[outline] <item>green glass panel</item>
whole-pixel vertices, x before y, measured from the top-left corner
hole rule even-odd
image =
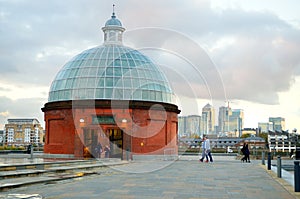
[[[95,86],[95,84],[96,78],[91,78],[93,77],[86,79],[88,80],[87,83],[87,87],[90,88],[94,88]]]
[[[97,75],[97,68],[94,67],[89,69],[89,73],[88,76],[92,77]]]
[[[108,99],[112,99],[112,89],[106,88],[105,89],[105,94],[104,98]]]
[[[109,76],[113,76],[113,67],[107,67],[106,70],[106,75]]]
[[[122,72],[120,67],[115,67],[114,70],[114,76],[119,76],[117,77],[122,76]]]
[[[131,78],[125,78],[123,79],[124,87],[125,88],[131,88],[132,87]]]
[[[149,95],[149,91],[145,90],[143,90],[142,93],[142,99],[144,100],[148,100],[150,96]]]
[[[106,59],[101,59],[100,62],[100,66],[106,66]]]
[[[113,78],[111,78],[107,77],[106,79],[105,77],[105,84],[106,82],[105,86],[108,87],[113,87]]]
[[[105,115],[106,116],[93,116],[92,119],[92,123],[95,124],[115,124],[115,121],[113,116],[109,116]]]
[[[119,59],[115,59],[114,62],[114,64],[112,65],[116,66],[120,66],[121,64],[121,60]]]
[[[128,61],[123,59],[121,61],[122,66],[125,67],[123,66],[128,66]]]
[[[104,98],[104,88],[99,88],[101,89],[96,89],[95,97],[98,98]]]

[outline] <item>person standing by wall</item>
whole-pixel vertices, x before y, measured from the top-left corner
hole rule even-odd
[[[103,152],[102,146],[100,142],[99,141],[95,148],[95,158],[101,158],[102,150]]]
[[[105,158],[109,158],[110,156],[110,149],[108,145],[106,145],[104,149],[105,154]]]

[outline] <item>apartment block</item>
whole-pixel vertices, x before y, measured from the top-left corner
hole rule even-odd
[[[43,139],[44,135],[43,129],[40,123],[37,119],[33,118],[18,118],[16,119],[9,119],[7,120],[7,124],[5,124],[4,131],[4,144],[6,145],[25,146],[29,144],[33,144],[38,145],[43,143]]]

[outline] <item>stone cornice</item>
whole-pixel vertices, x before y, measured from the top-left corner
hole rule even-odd
[[[150,108],[153,110],[164,110],[172,112],[179,114],[181,111],[179,110],[177,105],[159,102],[143,101],[136,101],[128,100],[130,101],[122,100],[72,100],[74,101],[71,100],[67,101],[49,102],[44,105],[44,107],[40,109],[44,112],[51,110],[65,109],[80,108],[112,108],[112,107],[116,109],[144,109],[149,110]],[[158,106],[153,106],[156,105]]]

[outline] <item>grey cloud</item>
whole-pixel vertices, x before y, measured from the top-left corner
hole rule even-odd
[[[0,113],[3,113],[8,112],[7,116],[6,114],[4,115],[0,114],[0,124],[4,124],[7,123],[7,119],[10,118],[37,118],[40,122],[40,123],[44,124],[43,118],[43,114],[41,110],[45,102],[45,99],[39,98],[24,99],[12,100],[6,97],[2,96],[0,96]]]
[[[12,81],[20,81],[48,85],[62,65],[73,56],[66,56],[66,54],[77,49],[78,51],[86,49],[88,45],[96,45],[101,44],[100,29],[100,19],[105,19],[110,15],[100,16],[98,11],[84,1],[53,1],[49,2],[32,0],[30,1],[7,1],[1,8],[0,12],[7,13],[0,22],[0,29],[1,35],[0,42],[1,46],[0,65],[4,79]],[[36,60],[38,54],[44,53],[46,55],[42,60]],[[52,52],[59,47],[60,51]],[[72,8],[68,5],[72,4]],[[97,1],[93,1],[92,4]]]
[[[189,58],[198,68],[204,76],[214,97],[219,100],[224,97],[223,85],[225,88],[225,96],[234,99],[240,99],[268,104],[278,104],[278,92],[288,90],[292,84],[295,76],[299,74],[299,63],[300,59],[298,55],[300,48],[299,36],[300,31],[281,19],[273,13],[267,11],[263,12],[236,10],[230,9],[220,13],[216,13],[210,9],[209,4],[203,4],[204,12],[198,8],[188,5],[183,5],[179,8],[177,7],[171,12],[170,10],[174,8],[173,4],[159,12],[160,8],[157,5],[158,14],[151,15],[152,18],[156,18],[157,26],[172,28],[186,32],[193,37],[195,35],[206,38],[205,42],[209,43],[212,47],[220,38],[229,37],[236,39],[232,44],[216,49],[209,53],[216,65],[216,69],[212,63],[207,64],[205,59],[200,59],[201,55],[200,51],[195,50],[192,42],[183,42],[181,45],[182,37],[172,40],[172,36],[166,31],[154,32],[142,30],[133,30],[140,34],[125,33],[130,34],[129,38],[136,46],[152,46],[164,48],[168,40],[172,41],[175,47],[181,49],[181,55]],[[198,86],[193,84],[195,89],[199,91],[200,95],[205,98],[202,94],[207,93],[206,89],[203,85],[204,81],[199,77],[193,80],[193,73],[188,73],[189,81],[192,83],[198,80]],[[180,78],[171,78],[171,82],[179,87],[184,87]],[[146,24],[143,18],[137,18],[134,22],[140,25]],[[180,14],[187,6],[189,9],[184,16]],[[190,56],[194,52],[198,59]],[[142,12],[147,12],[146,8],[142,8]],[[221,82],[218,76],[219,71],[221,75]],[[180,17],[174,18],[176,12]],[[184,69],[181,74],[183,74],[188,71]],[[187,92],[183,88],[182,92]],[[191,53],[188,52],[192,49]]]
[[[209,53],[217,67],[210,67],[209,57],[201,57],[204,53],[199,49],[194,53],[196,43],[190,42],[181,43],[175,38],[168,38],[167,31],[163,32],[159,35],[148,33],[141,37],[136,37],[133,43],[137,46],[152,46],[168,48],[173,48],[196,64],[207,82],[214,98],[219,99],[226,97],[252,101],[269,104],[276,104],[278,100],[277,92],[288,90],[292,83],[295,76],[300,74],[298,53],[300,44],[299,31],[281,19],[276,14],[269,12],[260,12],[229,9],[219,13],[212,10],[208,0],[199,2],[189,1],[185,2],[177,0],[153,1],[144,1],[131,0],[115,2],[117,16],[128,30],[148,26],[161,27],[182,32],[181,40],[185,34],[192,40],[203,41],[200,45],[214,46],[219,39],[226,37],[236,38],[235,42],[227,46],[218,48]],[[34,83],[49,86],[55,75],[62,66],[66,62],[78,53],[92,46],[100,45],[103,39],[101,28],[110,16],[112,3],[108,1],[99,1],[93,0],[85,1],[61,0],[48,1],[31,0],[27,1],[4,1],[0,9],[1,16],[0,25],[0,67],[4,79],[11,82]],[[189,80],[198,97],[208,98],[207,90],[204,79],[184,69],[182,73]],[[186,93],[183,80],[174,75],[169,77],[178,91],[185,95]],[[37,54],[44,54],[43,58],[36,60]],[[174,66],[178,74],[180,66]],[[177,45],[171,47],[172,41]],[[225,95],[223,87],[227,90]]]
[[[0,87],[0,91],[10,91],[10,89],[2,87]]]
[[[269,35],[269,37],[264,37],[258,38],[241,35],[238,36],[236,41],[231,45],[218,50],[213,54],[218,66],[221,66],[222,75],[228,95],[234,98],[269,104],[278,104],[278,92],[283,91],[287,91],[291,86],[294,81],[294,77],[300,74],[296,72],[299,68],[300,59],[296,53],[300,51],[299,42],[296,40],[291,40],[286,35],[275,32],[274,35]]]
[[[143,52],[148,53],[148,51],[153,51],[157,53],[154,56],[154,60],[160,64],[166,75],[176,94],[194,98],[217,99],[225,99],[224,87],[219,72],[205,51],[194,41],[190,38],[178,32],[171,30],[159,28],[143,28],[140,29],[129,31],[126,35],[125,39],[135,44],[134,47]]]

